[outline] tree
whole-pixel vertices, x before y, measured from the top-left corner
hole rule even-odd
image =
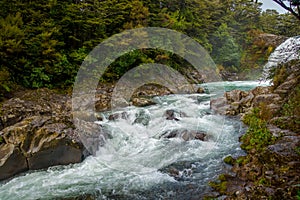
[[[300,20],[300,0],[272,0],[281,6],[283,8],[288,11],[293,15],[299,20]]]
[[[279,26],[279,21],[281,24],[280,15],[276,10],[271,9],[267,9],[267,10],[262,12],[260,16],[260,25],[261,29],[263,32],[273,34],[280,35],[283,33],[280,33]]]
[[[240,65],[241,53],[239,47],[234,38],[230,35],[230,31],[227,25],[228,24],[223,23],[212,36],[211,41],[213,45],[212,57],[216,63],[223,66],[228,69],[229,68],[235,68],[239,66]]]

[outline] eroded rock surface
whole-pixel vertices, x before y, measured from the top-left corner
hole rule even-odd
[[[33,91],[27,91],[15,98],[10,99],[2,104],[0,120],[2,125],[0,135],[3,141],[0,145],[0,180],[8,178],[18,173],[28,170],[41,169],[56,165],[63,165],[81,162],[84,156],[85,149],[79,139],[72,121],[70,97],[66,95],[58,94],[46,89],[41,89]]]

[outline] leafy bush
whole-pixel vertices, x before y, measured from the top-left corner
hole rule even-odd
[[[249,126],[249,128],[246,133],[246,134],[241,137],[241,141],[244,143],[240,146],[246,150],[256,149],[258,151],[262,151],[266,146],[271,144],[274,143],[275,139],[270,132],[267,127],[267,122],[259,118],[260,112],[259,108],[254,108],[256,109],[253,109],[252,113],[248,114],[243,118],[243,122]]]

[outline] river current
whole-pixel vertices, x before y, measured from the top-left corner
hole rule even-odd
[[[194,94],[172,95],[153,98],[157,105],[140,108],[132,106],[113,111],[113,113],[126,113],[126,118],[113,121],[107,119],[112,112],[100,113],[105,120],[96,122],[108,131],[111,136],[101,148],[97,151],[96,155],[87,157],[82,163],[65,166],[59,166],[51,167],[46,170],[31,171],[20,175],[8,181],[0,183],[0,199],[32,200],[37,199],[64,199],[89,195],[97,199],[198,199],[211,190],[207,182],[217,179],[218,175],[229,168],[221,159],[229,155],[236,157],[245,153],[239,147],[238,138],[245,132],[245,128],[238,119],[221,116],[213,113],[210,109],[210,99],[223,94],[213,91],[221,91],[217,88],[223,88],[227,91],[235,89],[248,90],[261,84],[252,80],[242,82],[228,82],[210,83],[202,86],[216,89],[204,94]],[[187,141],[181,138],[164,138],[163,134],[175,130],[195,130],[207,133],[207,141],[195,140]],[[172,110],[186,114],[183,116],[176,116],[179,120],[167,120],[164,116],[165,110]]]

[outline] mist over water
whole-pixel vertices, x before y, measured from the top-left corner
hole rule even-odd
[[[98,199],[109,199],[113,198],[124,199],[180,199],[198,196],[200,197],[210,190],[208,183],[229,167],[221,161],[226,156],[231,155],[235,157],[244,154],[239,145],[238,138],[245,130],[239,120],[218,115],[211,112],[209,103],[210,99],[223,94],[214,94],[212,89],[210,94],[198,94],[172,95],[154,98],[156,105],[140,108],[131,106],[111,112],[102,113],[104,120],[95,122],[107,130],[111,136],[106,142],[104,146],[100,147],[96,155],[86,158],[82,163],[65,166],[57,166],[44,170],[29,172],[19,176],[7,182],[0,183],[0,199],[57,199],[80,196],[90,194]],[[164,138],[163,135],[168,131],[183,129],[203,131],[207,134],[207,141],[195,140],[186,141],[181,138]],[[225,87],[225,90],[239,89],[248,90],[253,88],[260,83],[248,81],[250,82],[229,82],[209,83],[211,88]],[[185,113],[186,116],[176,116],[180,121],[166,120],[164,114],[167,109]],[[112,113],[122,113],[126,112],[126,118],[113,121],[108,120],[108,116]],[[179,171],[176,176],[172,176],[170,170],[174,168]]]

